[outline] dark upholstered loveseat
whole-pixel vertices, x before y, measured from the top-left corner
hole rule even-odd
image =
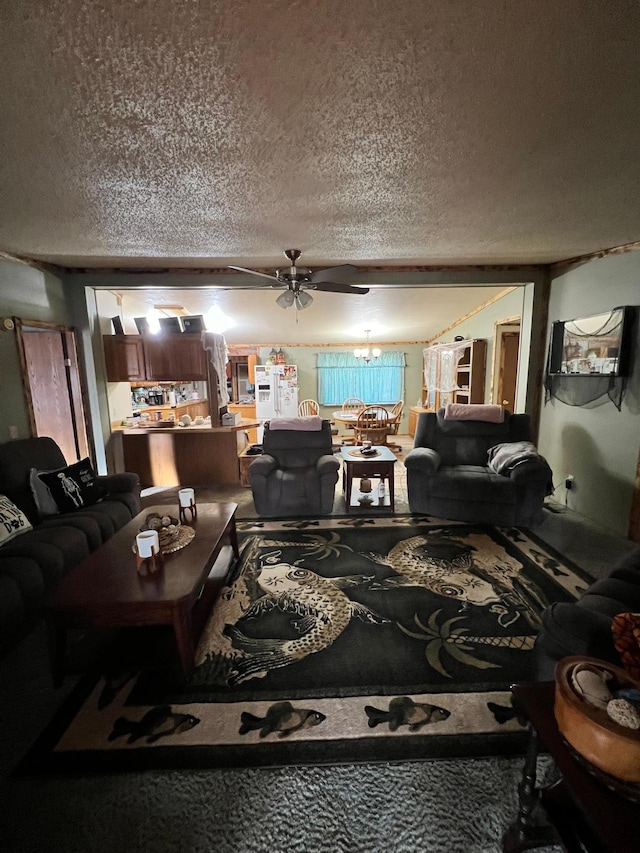
[[[61,578],[91,552],[96,549],[140,511],[140,485],[137,475],[129,473],[109,475],[96,478],[108,493],[99,503],[41,519],[30,485],[30,470],[49,471],[65,467],[67,463],[59,447],[51,438],[41,437],[9,441],[0,445],[0,494],[4,495],[27,516],[33,528],[0,545],[0,645],[7,645],[13,636],[37,614],[39,607]]]
[[[616,561],[606,577],[596,580],[575,603],[555,602],[542,612],[542,624],[534,646],[535,671],[537,680],[553,680],[556,662],[567,656],[586,656],[600,659],[621,667],[621,659],[615,647],[611,626],[614,616],[627,612],[640,613],[640,546]]]
[[[426,412],[419,415],[413,448],[406,457],[408,499],[411,511],[454,520],[503,526],[529,525],[535,522],[541,513],[545,496],[550,492],[552,473],[543,457],[528,458],[501,474],[489,468],[489,449],[504,444],[531,442],[532,431],[530,415],[504,413],[504,420],[499,423],[476,420],[445,419],[445,408],[436,412]]]

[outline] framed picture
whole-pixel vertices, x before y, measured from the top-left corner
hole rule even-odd
[[[114,332],[117,335],[123,335],[124,331],[121,319],[118,315],[111,318],[111,322],[113,326]]]

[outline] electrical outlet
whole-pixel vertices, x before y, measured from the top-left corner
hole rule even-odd
[[[565,486],[567,490],[571,490],[573,486],[574,479],[573,475],[568,475],[565,480]]]
[[[17,439],[18,437],[18,428],[16,425],[13,425],[9,426],[9,438],[12,439]]]

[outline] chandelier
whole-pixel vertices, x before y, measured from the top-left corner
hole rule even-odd
[[[381,355],[381,350],[375,346],[372,350],[369,346],[370,342],[369,338],[371,330],[365,330],[366,339],[366,343],[365,347],[354,349],[354,355],[356,359],[361,359],[368,364],[373,359],[378,359]]]

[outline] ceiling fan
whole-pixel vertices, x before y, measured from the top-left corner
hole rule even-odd
[[[285,286],[285,290],[276,300],[276,304],[283,308],[287,308],[295,304],[297,310],[301,310],[307,307],[313,302],[313,297],[306,291],[311,290],[365,295],[369,292],[369,288],[356,287],[345,283],[342,279],[348,278],[358,271],[351,263],[315,271],[305,268],[299,268],[295,265],[301,254],[300,249],[289,249],[283,252],[290,262],[290,266],[282,269],[277,269],[275,275],[271,275],[246,268],[230,265],[230,268],[266,278],[276,282],[270,287]]]

